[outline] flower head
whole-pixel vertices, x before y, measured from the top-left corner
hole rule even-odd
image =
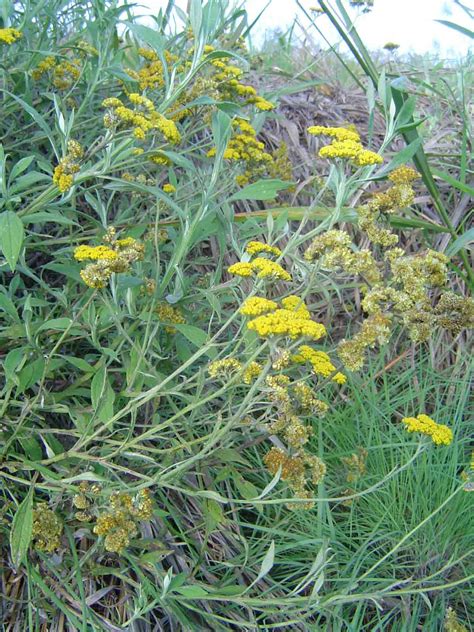
[[[0,28],[0,42],[5,44],[10,45],[19,39],[22,35],[21,31],[14,28],[8,27],[10,28]]]
[[[427,415],[425,414],[420,414],[416,417],[406,417],[401,420],[408,432],[419,432],[428,436],[429,436],[436,445],[448,445],[452,443],[453,437],[452,430],[447,426],[436,422]]]

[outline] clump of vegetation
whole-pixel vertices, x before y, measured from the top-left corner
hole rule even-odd
[[[0,507],[4,622],[10,629],[357,630],[467,630],[472,604],[467,594],[472,536],[468,508],[474,475],[467,410],[469,377],[468,332],[474,323],[466,222],[468,128],[465,72],[454,68],[440,82],[423,80],[401,61],[396,72],[417,82],[418,96],[436,95],[436,107],[389,79],[364,47],[344,5],[322,1],[308,13],[308,31],[325,12],[357,60],[320,50],[324,81],[313,76],[301,50],[279,39],[286,65],[299,64],[298,73],[289,73],[246,47],[250,29],[245,11],[220,0],[190,1],[187,14],[170,3],[145,27],[127,5],[93,0],[73,6],[63,0],[5,6],[0,31],[2,116],[0,156],[0,352],[1,356]],[[452,152],[424,153],[430,119],[449,115]],[[342,120],[326,99],[343,88],[364,99],[360,117]],[[310,116],[290,99],[300,94],[322,102]],[[365,13],[373,2],[347,2]]]

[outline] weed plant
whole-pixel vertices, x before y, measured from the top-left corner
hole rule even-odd
[[[296,143],[313,143],[312,176],[301,178],[302,166],[291,161],[293,148],[267,138],[282,119],[278,97],[324,85],[302,64],[293,85],[265,87],[270,64],[250,54],[245,45],[251,28],[244,9],[219,0],[191,1],[185,13],[171,2],[145,27],[130,6],[108,1],[37,0],[2,4],[0,38],[2,117],[0,121],[0,353],[2,358],[0,402],[0,530],[2,558],[2,614],[5,630],[341,630],[468,630],[472,616],[472,529],[469,512],[474,473],[470,450],[468,329],[474,321],[465,198],[469,195],[467,154],[470,146],[465,83],[452,88],[452,107],[462,124],[451,133],[460,160],[423,150],[433,128],[419,117],[417,97],[378,66],[361,41],[342,2],[319,2],[356,58],[334,57],[368,97],[363,133],[348,120],[306,120]],[[291,72],[292,50],[281,43],[281,55]],[[425,80],[412,74],[419,90]]]

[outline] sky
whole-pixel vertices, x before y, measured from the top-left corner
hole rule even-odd
[[[465,36],[434,21],[438,19],[450,20],[474,31],[474,25],[466,13],[451,0],[374,0],[374,7],[370,13],[359,15],[356,23],[359,32],[367,46],[372,50],[383,47],[387,42],[394,42],[400,45],[399,53],[424,53],[429,52],[438,53],[444,57],[453,57],[466,54],[472,41]],[[264,39],[266,30],[280,29],[284,31],[290,27],[296,16],[301,24],[307,24],[306,18],[294,0],[249,0],[244,3],[251,21],[268,5],[254,31],[253,41],[258,46]],[[333,45],[338,39],[326,16],[322,15],[317,20],[318,26]],[[142,7],[146,7],[151,13],[166,5],[166,0],[136,0]],[[301,0],[301,4],[307,8],[317,5],[317,1]],[[474,0],[463,0],[464,5],[474,10]],[[177,0],[176,5],[186,8],[186,0]],[[146,9],[142,9],[139,13],[146,13]],[[310,32],[318,39],[314,30]]]

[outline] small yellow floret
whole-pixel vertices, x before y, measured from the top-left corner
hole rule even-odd
[[[166,193],[173,193],[177,190],[176,189],[171,183],[167,183],[163,185],[163,191]]]

